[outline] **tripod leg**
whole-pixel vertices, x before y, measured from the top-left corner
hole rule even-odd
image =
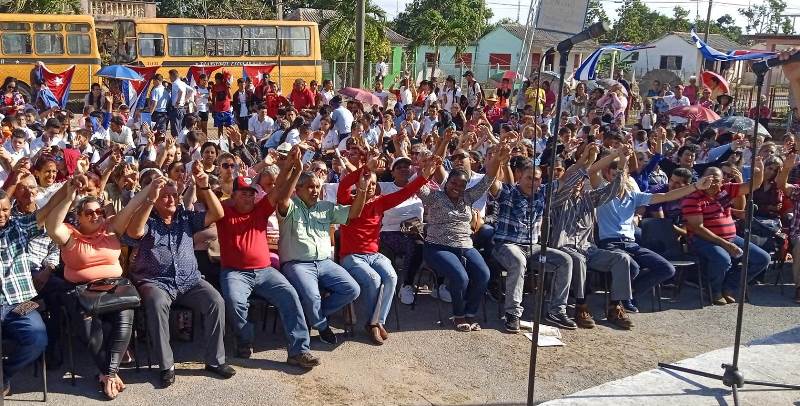
[[[734,386],[731,386],[732,390],[732,394],[734,403],[734,406],[739,406],[738,391],[738,389],[736,385],[732,385]]]
[[[663,363],[658,363],[658,366],[665,369],[669,369],[701,376],[712,379],[722,380],[722,375],[715,374],[682,367],[675,365]]]
[[[779,388],[798,390],[800,390],[800,385],[795,385],[780,383],[769,382],[763,381],[745,380],[744,382],[745,384],[770,387]]]

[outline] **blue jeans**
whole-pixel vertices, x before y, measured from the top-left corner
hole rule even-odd
[[[722,292],[733,293],[738,292],[741,273],[741,258],[732,259],[729,253],[721,247],[707,240],[694,236],[690,240],[690,245],[692,249],[704,263],[709,285],[714,297],[719,297]],[[747,281],[751,280],[766,270],[770,262],[770,256],[763,249],[750,242]],[[744,250],[744,241],[742,237],[736,236],[731,242]]]
[[[359,285],[361,293],[358,299],[361,305],[359,310],[361,319],[366,321],[366,324],[385,324],[391,307],[397,283],[397,275],[390,260],[385,256],[379,253],[372,253],[368,254],[354,254],[348,255],[342,259],[341,264]],[[383,291],[379,298],[381,285],[383,285]]]
[[[3,385],[8,384],[13,376],[27,365],[33,362],[45,351],[48,339],[45,325],[38,312],[34,311],[23,317],[10,312],[17,305],[2,305],[1,313],[2,327],[2,338],[8,339],[16,343],[13,353],[7,353],[8,359],[3,362]]]
[[[495,231],[494,227],[488,224],[484,224],[472,235],[473,243],[474,247],[479,250],[482,250],[487,256],[491,256],[495,245],[493,237],[494,237]]]
[[[426,243],[423,252],[423,256],[427,266],[431,267],[438,275],[446,278],[449,291],[451,293],[454,317],[474,317],[477,313],[483,296],[486,290],[490,274],[489,269],[480,253],[474,248],[455,248],[436,244]]]
[[[340,266],[330,259],[305,262],[295,261],[286,262],[282,266],[282,271],[286,278],[297,291],[304,311],[311,326],[320,331],[328,328],[327,316],[331,315],[356,299],[360,293],[360,288],[357,282]],[[322,288],[330,293],[326,298],[322,299],[320,288]]]
[[[600,241],[599,248],[608,250],[625,252],[635,261],[631,263],[631,270],[632,288],[634,296],[644,294],[651,291],[652,288],[674,276],[675,272],[674,266],[668,261],[660,255],[631,241],[624,241],[617,239],[608,239]],[[640,268],[647,268],[648,272],[640,275]]]
[[[254,293],[270,302],[277,307],[282,321],[283,328],[288,340],[288,356],[293,356],[310,351],[310,339],[308,330],[297,293],[282,274],[273,268],[269,267],[264,269],[250,270],[241,270],[224,268],[220,275],[220,283],[226,306],[232,318],[235,331],[240,342],[249,344],[253,342],[254,336],[254,330],[252,324],[247,321],[250,294]]]
[[[177,138],[183,126],[184,117],[187,112],[185,108],[170,108],[168,111],[169,122],[170,126],[170,130],[173,137]]]

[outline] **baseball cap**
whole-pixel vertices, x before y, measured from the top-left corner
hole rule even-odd
[[[291,151],[292,147],[291,143],[285,142],[277,146],[276,150],[279,154],[283,154],[283,155],[287,154]]]
[[[394,170],[396,165],[400,163],[405,162],[411,164],[412,160],[410,158],[403,156],[401,156],[396,158],[392,161],[391,166],[390,165],[391,170]]]
[[[234,192],[238,190],[245,190],[249,189],[255,191],[254,183],[252,179],[248,177],[238,176],[234,179],[232,189]]]

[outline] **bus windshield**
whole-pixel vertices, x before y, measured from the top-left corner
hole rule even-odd
[[[114,23],[113,34],[114,43],[113,48],[108,50],[111,55],[111,59],[113,63],[122,64],[126,64],[135,61],[137,57],[136,36],[135,23],[132,21],[121,20]]]

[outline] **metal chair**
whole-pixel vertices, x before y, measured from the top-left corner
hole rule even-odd
[[[703,277],[698,258],[687,253],[684,247],[678,239],[678,235],[675,233],[672,220],[667,218],[645,218],[640,224],[642,231],[641,245],[657,253],[669,261],[676,269],[676,287],[673,293],[673,300],[680,293],[680,289],[686,277],[685,272],[693,268],[697,270],[700,302],[700,308],[703,308]],[[661,311],[661,283],[653,291],[653,312],[657,301]]]

